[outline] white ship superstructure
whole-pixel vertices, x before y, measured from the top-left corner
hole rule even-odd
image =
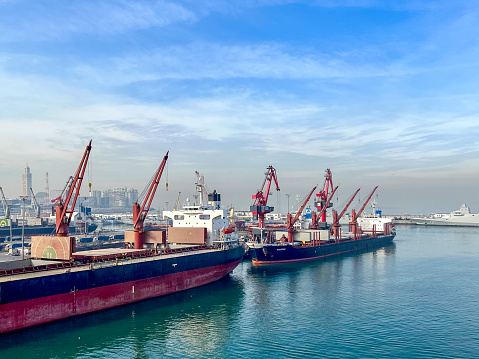
[[[163,211],[163,215],[164,219],[171,219],[173,228],[203,228],[206,230],[205,239],[206,246],[212,246],[216,240],[224,242],[226,236],[230,237],[236,235],[227,230],[229,226],[228,214],[226,209],[220,209],[221,199],[220,195],[213,190],[213,193],[207,194],[203,176],[198,175],[199,179],[196,185],[199,196],[199,204],[190,204],[188,199],[185,206],[181,209],[169,211]]]
[[[470,209],[466,204],[462,204],[459,210],[453,211],[448,214],[442,213],[437,213],[433,214],[429,217],[423,218],[410,218],[413,222],[420,225],[453,226],[470,226],[472,227],[479,226],[479,213],[471,213]]]

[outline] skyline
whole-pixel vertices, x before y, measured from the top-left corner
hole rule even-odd
[[[246,210],[253,202],[251,197],[261,186],[267,165],[275,166],[282,195],[279,207],[286,208],[286,193],[303,198],[315,184],[323,185],[325,169],[330,168],[342,203],[361,185],[363,199],[378,184],[378,204],[385,214],[451,212],[464,203],[479,213],[479,195],[475,183],[479,173],[478,69],[479,61],[479,4],[473,1],[377,1],[373,0],[317,1],[264,0],[260,1],[173,1],[80,1],[69,3],[54,0],[43,3],[19,0],[0,0],[0,113],[2,165],[0,183],[7,197],[21,196],[23,167],[28,163],[34,176],[33,185],[35,193],[45,190],[44,173],[49,172],[50,190],[61,190],[69,176],[74,174],[88,140],[93,139],[87,180],[82,184],[82,195],[87,192],[90,178],[93,191],[124,186],[142,191],[168,150],[171,154],[153,205],[174,204],[179,191],[185,199],[194,193],[195,170],[204,175],[208,189],[221,192],[223,204]],[[272,194],[270,205],[277,206],[276,194]]]

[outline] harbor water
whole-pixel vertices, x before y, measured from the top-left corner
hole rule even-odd
[[[399,226],[394,244],[376,251],[343,256],[310,262],[256,267],[245,261],[227,278],[206,286],[171,295],[24,330],[0,336],[0,358],[294,358],[479,358],[479,229],[411,226]]]

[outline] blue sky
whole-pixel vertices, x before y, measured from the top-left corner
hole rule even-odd
[[[0,150],[2,155],[0,184],[9,198],[21,195],[21,176],[26,162],[31,167],[35,192],[45,189],[45,172],[49,172],[50,190],[62,189],[67,177],[74,173],[89,138],[94,140],[89,174],[93,189],[120,187],[144,188],[167,150],[171,150],[168,171],[169,191],[162,187],[155,197],[158,208],[174,202],[180,190],[184,198],[193,196],[196,170],[205,175],[208,187],[222,193],[224,203],[243,209],[252,204],[251,196],[262,183],[267,165],[276,167],[282,196],[271,196],[271,204],[286,211],[286,193],[303,197],[317,182],[322,186],[325,168],[332,168],[334,183],[341,183],[339,203],[351,195],[356,188],[363,185],[363,199],[375,185],[380,185],[377,201],[386,213],[425,213],[456,210],[463,202],[479,213],[479,192],[476,185],[479,172],[479,2],[470,0],[442,1],[317,0],[313,1],[264,0],[218,1],[54,1],[0,0]]]

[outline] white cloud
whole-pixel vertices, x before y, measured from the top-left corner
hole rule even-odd
[[[10,11],[0,15],[0,30],[5,35],[0,38],[0,42],[16,42],[22,40],[32,40],[63,39],[75,34],[94,34],[102,37],[114,34],[123,33],[128,31],[167,26],[176,23],[197,21],[196,15],[186,8],[174,2],[160,0],[148,2],[140,1],[113,0],[87,1],[83,0],[72,2],[58,2],[53,5],[45,3],[29,4],[21,3],[14,8],[10,8]]]

